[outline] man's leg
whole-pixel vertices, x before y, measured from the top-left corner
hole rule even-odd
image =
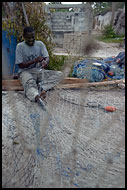
[[[64,76],[62,72],[60,71],[48,70],[44,70],[40,72],[38,76],[38,82],[41,87],[44,91],[50,90],[51,89],[59,83],[60,83],[60,82],[63,78]]]
[[[19,76],[20,78],[20,80],[24,88],[24,91],[26,96],[29,100],[34,102],[35,101],[35,97],[40,94],[38,92],[38,87],[36,82],[36,78],[37,78],[35,74],[34,75],[27,71],[22,72]]]

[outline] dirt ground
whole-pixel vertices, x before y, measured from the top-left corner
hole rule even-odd
[[[96,41],[100,47],[96,49],[97,48],[93,49],[92,48],[91,54],[89,56],[93,57],[97,57],[106,58],[112,56],[116,56],[121,52],[126,50],[120,45],[122,44],[118,43],[105,43],[100,41]],[[67,50],[65,50],[62,48],[55,48],[54,50],[54,54],[59,55],[68,55],[66,51]],[[82,54],[81,54],[72,54],[70,55],[79,56],[77,55],[82,56]],[[87,56],[85,53],[84,56]]]
[[[58,188],[125,188],[125,90],[116,86],[111,87],[76,89],[57,89],[47,92],[47,96],[46,99],[47,103],[45,112],[37,103],[32,103],[25,97],[22,91],[17,92],[5,91],[2,92],[2,182],[3,188]],[[109,51],[108,45],[102,55],[109,56],[116,55],[123,50],[115,47],[113,52],[113,44]],[[114,112],[108,112],[104,111],[103,106],[112,105],[118,109]]]

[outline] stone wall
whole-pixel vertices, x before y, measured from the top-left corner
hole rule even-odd
[[[82,33],[84,34],[82,35],[90,33],[92,31],[93,21],[93,13],[91,7],[90,8],[89,4],[80,4],[76,5],[72,4],[72,5],[61,4],[57,4],[55,5],[46,5],[45,7],[45,11],[47,14],[47,24],[50,28],[53,34],[53,40],[57,47],[68,47],[68,48],[72,46],[72,43],[70,46],[70,42],[73,41],[73,47],[74,49],[74,44],[77,46],[76,42],[77,43],[80,45],[81,37]],[[69,11],[70,12],[64,12],[65,9],[69,9],[67,10],[73,9],[73,12]],[[57,11],[58,9],[62,11],[59,12]]]
[[[88,38],[88,34],[87,32],[81,33],[77,32],[79,33],[74,32],[76,33],[70,34],[65,33],[64,36],[64,43],[63,47],[66,51],[68,53],[82,54],[84,49],[85,39]]]

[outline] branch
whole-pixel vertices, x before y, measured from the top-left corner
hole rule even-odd
[[[22,7],[24,15],[26,22],[27,26],[30,26],[26,12],[25,7],[23,1],[22,3]]]

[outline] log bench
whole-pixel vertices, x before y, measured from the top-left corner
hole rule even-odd
[[[76,78],[67,77],[63,79],[60,83],[60,84],[57,85],[57,88],[79,88],[90,87],[103,86],[112,85],[116,84],[125,83],[125,79],[119,80],[106,81],[98,82],[90,82],[86,79],[82,79]],[[9,77],[7,78],[5,80],[5,77],[2,81],[2,90],[7,91],[22,91],[24,90],[22,84],[21,84],[19,79],[14,79],[10,77],[9,79]]]

